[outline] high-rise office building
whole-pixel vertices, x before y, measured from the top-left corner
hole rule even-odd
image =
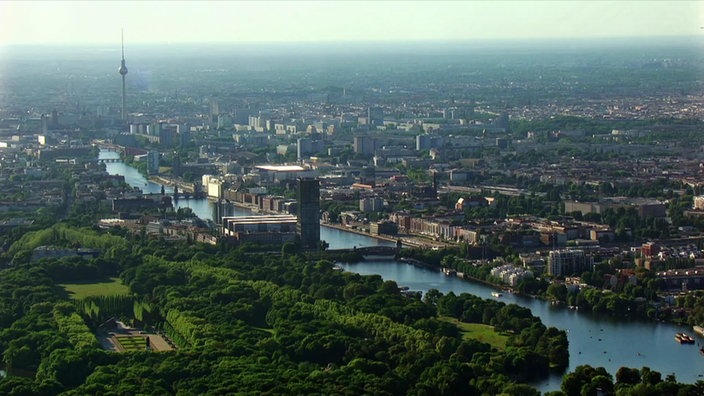
[[[175,147],[177,143],[178,133],[178,126],[173,124],[161,124],[159,132],[159,143],[161,147],[170,148]]]
[[[299,160],[303,158],[306,154],[310,154],[313,150],[312,148],[313,144],[312,143],[312,139],[306,138],[300,138],[298,139],[297,140],[297,157]]]
[[[210,123],[212,124],[216,124],[218,123],[218,119],[220,115],[219,105],[218,101],[214,98],[211,97],[210,102]]]
[[[374,155],[376,148],[376,141],[373,137],[367,136],[355,136],[353,139],[353,148],[354,152],[359,154]]]
[[[298,138],[297,141],[297,157],[299,160],[305,157],[305,156],[325,151],[325,146],[324,141],[312,138]]]
[[[320,193],[319,180],[311,178],[299,178],[297,195],[298,209],[297,234],[303,248],[310,249],[317,249],[320,241]]]
[[[422,134],[424,135],[420,135],[416,136],[416,151],[420,151],[427,150],[431,148],[432,148],[432,136],[428,134]]]
[[[382,107],[369,107],[367,110],[367,116],[368,124],[374,126],[378,126],[383,125],[384,119],[384,113]]]
[[[157,151],[152,150],[147,153],[147,173],[150,175],[159,174],[160,155],[161,154]]]

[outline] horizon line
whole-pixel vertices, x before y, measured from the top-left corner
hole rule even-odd
[[[394,39],[388,40],[321,40],[287,41],[268,40],[260,41],[183,41],[179,42],[159,41],[148,41],[131,43],[130,47],[153,45],[166,45],[170,46],[183,45],[311,45],[352,44],[406,44],[429,43],[450,43],[454,44],[488,42],[540,42],[589,41],[628,40],[633,41],[659,39],[663,40],[672,39],[689,39],[704,38],[704,35],[693,34],[689,35],[664,35],[642,36],[605,36],[583,37],[515,37],[511,38],[501,37],[449,39],[420,39],[398,40]],[[27,42],[29,43],[0,43],[0,47],[28,47],[32,46],[45,47],[66,46],[79,47],[102,46],[113,46],[115,42],[96,42],[74,43],[67,42],[39,43]]]

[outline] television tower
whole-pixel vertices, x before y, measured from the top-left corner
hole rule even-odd
[[[124,49],[124,33],[122,29],[121,31],[122,53],[121,65],[118,71],[122,78],[122,98],[121,117],[122,121],[127,121],[126,102],[126,92],[125,77],[128,72],[128,70],[125,64]]]

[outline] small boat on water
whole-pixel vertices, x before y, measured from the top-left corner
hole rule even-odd
[[[700,326],[693,326],[693,331],[697,334],[704,337],[704,327]]]
[[[498,298],[502,297],[502,294],[498,292],[491,292],[491,295],[494,297]]]
[[[695,340],[690,336],[684,333],[677,333],[675,336],[675,340],[681,344],[694,344]]]

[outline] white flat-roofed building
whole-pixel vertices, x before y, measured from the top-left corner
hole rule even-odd
[[[511,286],[517,286],[520,281],[525,278],[533,278],[533,273],[522,268],[519,268],[509,264],[508,264],[493,268],[490,272],[492,276],[501,279],[502,282]]]
[[[693,197],[693,209],[698,210],[704,210],[704,196],[697,196]]]
[[[301,171],[305,171],[306,169],[299,165],[259,165],[255,168],[262,170],[269,171],[284,172]]]
[[[223,217],[222,221],[223,227],[223,235],[232,236],[237,232],[250,233],[274,232],[289,233],[287,232],[295,233],[296,229],[297,217],[292,215],[265,215],[261,216],[251,216]]]
[[[317,176],[317,171],[305,168],[298,165],[259,165],[255,167],[261,176],[261,181],[269,181],[292,180],[300,177],[305,178],[313,178]]]
[[[206,187],[206,189],[208,197],[217,198],[219,198],[218,199],[222,197],[222,185],[223,185],[222,181],[216,178],[211,178],[208,183]]]

